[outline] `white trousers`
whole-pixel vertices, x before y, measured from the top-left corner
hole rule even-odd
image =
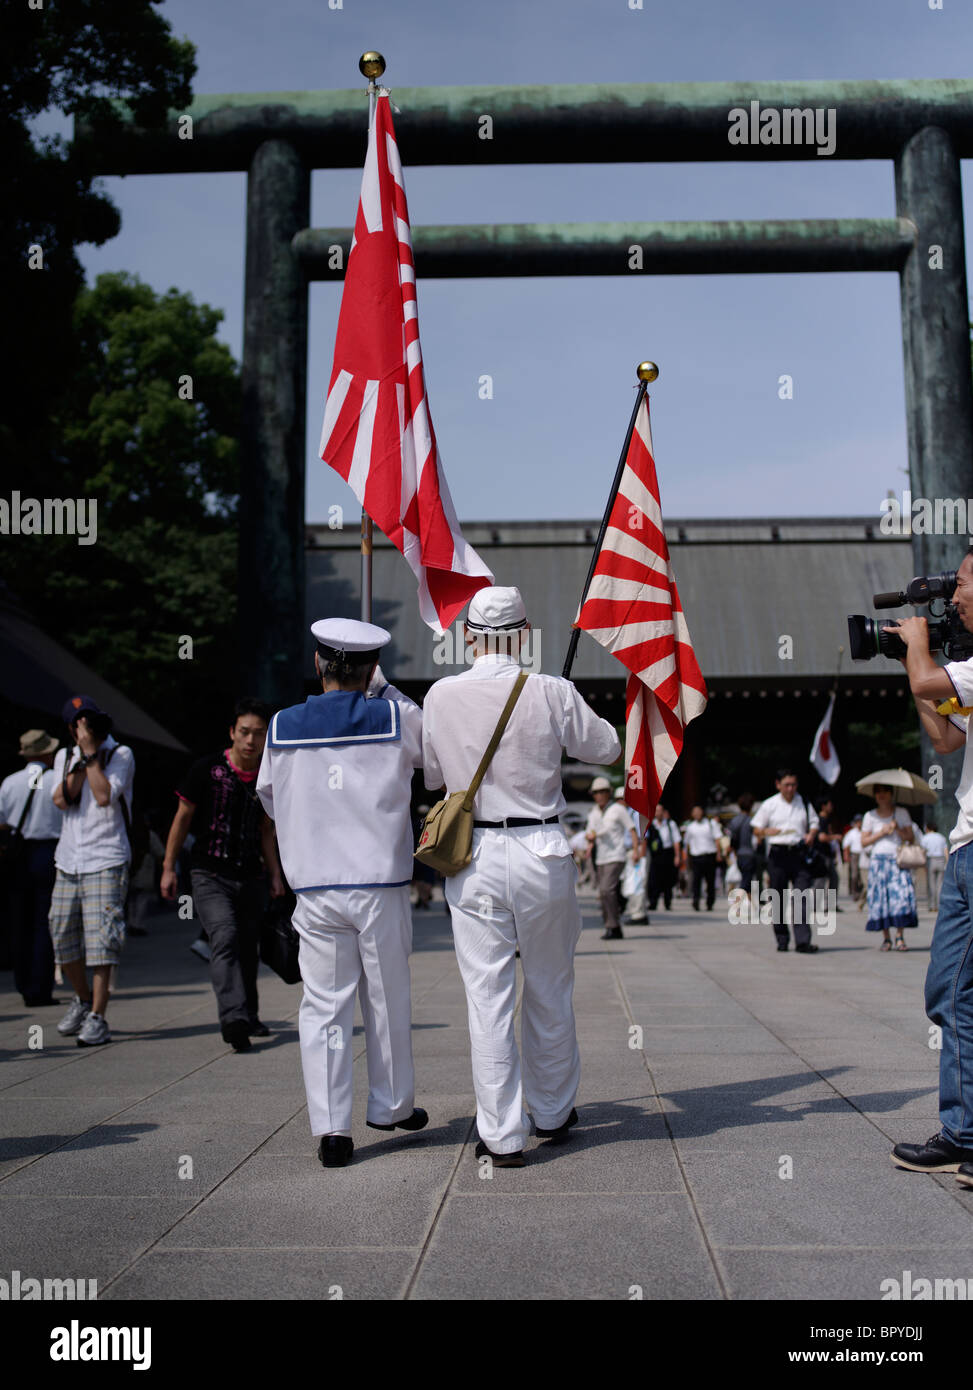
[[[577,874],[572,855],[551,853],[561,833],[527,827],[508,830],[474,829],[473,858],[467,870],[446,879],[445,892],[450,911],[458,965],[466,988],[479,1136],[495,1154],[521,1151],[529,1134],[524,1098],[538,1127],[555,1129],[568,1118],[575,1101],[581,1073],[573,1007],[574,955],[582,924],[575,889]],[[522,1024],[523,1068],[515,1039],[516,951],[519,946],[523,973]]]
[[[322,890],[298,894],[293,923],[300,937],[299,957],[304,989],[299,1015],[301,1057],[311,1129],[315,1137],[334,1134],[351,1135],[353,1095],[353,1034],[356,992],[359,998],[364,1026],[369,1090],[366,1118],[373,1123],[388,1124],[408,1117],[414,1109],[414,1071],[411,1040],[411,985],[408,959],[412,948],[412,921],[408,887]]]

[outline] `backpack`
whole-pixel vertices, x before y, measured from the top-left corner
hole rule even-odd
[[[138,870],[150,848],[150,834],[142,801],[135,791],[133,778],[132,806],[128,804],[124,795],[119,798],[126,834],[129,842],[131,857],[130,869],[133,874]],[[116,744],[108,753],[104,765],[105,770],[115,751],[125,745]]]

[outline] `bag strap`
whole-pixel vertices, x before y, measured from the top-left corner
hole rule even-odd
[[[507,700],[493,734],[463,800],[463,809],[468,812],[472,810],[475,795],[494,755],[528,676],[527,672],[521,671]]]
[[[30,790],[14,833],[16,837],[20,837],[30,809],[31,804],[37,789],[37,786],[32,786]]]

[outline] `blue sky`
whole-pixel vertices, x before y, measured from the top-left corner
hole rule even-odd
[[[631,408],[635,364],[651,356],[663,369],[652,391],[653,430],[664,514],[670,517],[878,514],[882,497],[908,482],[898,276],[868,275],[647,277],[419,282],[420,328],[432,414],[451,491],[461,520],[600,517]],[[928,0],[819,0],[814,6],[768,0],[645,0],[641,11],[620,0],[346,0],[335,10],[324,0],[171,0],[160,10],[197,48],[197,92],[362,88],[363,126],[368,106],[356,61],[365,48],[379,48],[387,58],[386,84],[401,87],[470,84],[727,81],[797,80],[967,77],[973,45],[973,7],[960,0],[931,11]],[[501,221],[614,221],[895,215],[892,163],[819,160],[789,164],[413,167],[401,143],[412,225]],[[245,175],[233,174],[105,179],[124,219],[121,234],[102,248],[81,248],[89,278],[104,270],[133,271],[161,291],[174,286],[224,310],[223,338],[239,358],[242,338]],[[316,522],[337,501],[357,518],[358,506],[340,479],[316,457],[339,303],[339,287],[313,284],[310,295],[307,517]],[[361,173],[342,169],[313,176],[312,226],[350,226],[354,221]],[[967,245],[973,243],[973,182],[964,163]],[[777,378],[787,372],[794,380],[794,400],[778,399]],[[479,400],[477,382],[487,372],[494,380],[494,399]]]

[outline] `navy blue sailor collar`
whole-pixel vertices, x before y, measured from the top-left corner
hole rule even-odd
[[[333,691],[308,697],[304,703],[280,711],[272,717],[268,738],[271,747],[285,749],[289,748],[331,746],[341,744],[358,745],[401,741],[401,729],[397,703],[380,697],[367,699],[359,691]]]

